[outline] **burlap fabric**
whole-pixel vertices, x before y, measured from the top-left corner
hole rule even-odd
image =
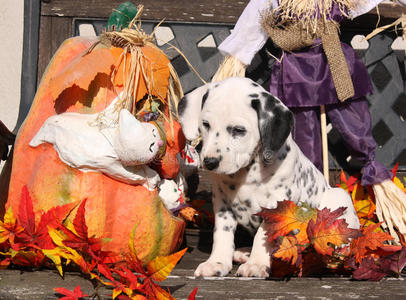
[[[319,21],[316,28],[313,33],[307,29],[305,29],[301,23],[292,23],[286,26],[278,26],[272,25],[273,22],[268,18],[263,18],[262,23],[263,27],[268,33],[273,42],[279,47],[285,51],[291,52],[300,50],[306,47],[313,45],[315,39],[321,38],[323,49],[330,69],[337,94],[339,100],[344,101],[354,96],[354,88],[350,72],[342,49],[338,31],[339,27],[337,23],[333,21]]]

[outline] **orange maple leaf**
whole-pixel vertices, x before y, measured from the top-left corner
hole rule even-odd
[[[352,240],[350,246],[351,254],[353,254],[355,258],[357,263],[361,263],[363,258],[365,257],[370,250],[375,250],[382,246],[385,241],[393,240],[393,238],[390,234],[383,232],[376,232],[375,230],[380,227],[381,223],[377,223],[362,229],[361,232],[363,235],[357,238]]]
[[[292,232],[296,233],[295,235],[299,244],[304,244],[309,242],[307,235],[307,230],[308,222],[316,217],[318,211],[308,206],[298,206],[292,201],[284,200],[286,201],[278,202],[277,208],[273,209],[268,209],[264,208],[258,215],[262,217],[265,223],[265,229],[267,233],[269,241],[274,240],[280,236],[285,236]]]
[[[355,238],[361,235],[360,231],[356,229],[350,229],[344,219],[337,219],[342,216],[342,215],[346,208],[341,207],[332,212],[326,208],[318,212],[316,223],[314,220],[310,220],[307,228],[307,233],[310,241],[317,252],[323,255],[332,255],[334,250],[332,246],[333,245],[338,247],[349,242],[350,238]]]
[[[279,238],[281,239],[279,249],[271,255],[275,258],[278,258],[293,265],[298,261],[299,254],[299,250],[296,237],[294,236],[286,236]]]
[[[187,248],[184,249],[171,255],[163,257],[157,257],[153,260],[148,263],[147,267],[148,275],[154,280],[159,282],[165,280],[180,259],[184,254],[186,252]]]

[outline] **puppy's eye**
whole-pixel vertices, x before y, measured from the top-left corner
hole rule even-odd
[[[231,135],[233,137],[241,137],[245,135],[247,131],[244,126],[229,126],[228,128],[227,126],[227,130]]]
[[[209,122],[204,120],[205,121],[202,121],[203,126],[207,131],[210,130],[210,126]]]
[[[153,147],[155,144],[155,143],[154,141],[151,145],[150,143],[149,151],[152,152],[153,152]]]

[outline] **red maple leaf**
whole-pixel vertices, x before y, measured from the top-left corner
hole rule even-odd
[[[58,299],[61,300],[78,300],[84,297],[87,297],[88,295],[83,293],[81,290],[80,286],[78,285],[79,286],[75,287],[74,291],[71,291],[65,288],[60,287],[56,288],[54,288],[54,291],[62,295],[64,295],[65,296]]]
[[[392,181],[396,176],[397,172],[399,164],[399,163],[398,161],[391,171],[392,173]]]
[[[264,227],[267,233],[269,242],[271,242],[280,236],[285,236],[293,232],[295,235],[299,244],[303,244],[308,243],[307,229],[308,223],[311,219],[315,218],[317,213],[315,209],[305,206],[299,206],[291,201],[285,200],[285,201],[278,202],[276,209],[269,209],[263,208],[261,212],[256,215],[263,217],[264,223]]]
[[[405,268],[406,264],[406,248],[402,247],[402,249],[394,254],[383,257],[382,256],[379,260],[384,270],[394,275],[399,276],[402,270]]]
[[[337,219],[342,216],[346,208],[341,207],[332,212],[326,208],[318,212],[316,222],[310,219],[307,229],[308,237],[316,251],[323,255],[329,255],[331,256],[334,250],[333,246],[339,247],[349,242],[351,238],[355,238],[361,235],[360,231],[356,229],[350,229],[344,219]]]
[[[376,223],[378,224],[371,225],[361,230],[362,236],[352,240],[350,246],[351,253],[355,258],[357,263],[361,263],[362,259],[373,250],[377,250],[379,247],[384,245],[383,242],[393,240],[393,238],[390,234],[383,232],[377,232],[374,230],[380,227],[381,223]]]
[[[353,273],[353,279],[359,280],[378,281],[379,281],[384,278],[387,274],[387,272],[383,270],[379,264],[375,259],[371,257],[368,257],[363,259],[360,265]]]
[[[61,227],[63,221],[75,205],[75,203],[71,203],[61,206],[54,207],[42,214],[37,227],[35,223],[35,216],[32,199],[29,193],[27,186],[24,186],[22,191],[21,200],[19,208],[18,218],[19,222],[24,229],[21,233],[18,234],[19,241],[27,246],[43,249],[52,249],[55,247],[49,234],[49,226],[56,229]]]
[[[103,238],[88,237],[88,229],[85,218],[86,208],[85,210],[87,199],[84,199],[81,203],[78,209],[75,217],[73,221],[74,232],[65,227],[62,227],[61,230],[65,233],[67,237],[63,242],[66,246],[74,249],[79,251],[84,254],[88,254],[97,263],[105,263],[107,259],[109,263],[115,260],[111,258],[116,255],[110,252],[105,252],[101,250],[103,242]]]
[[[188,297],[187,300],[195,300],[196,295],[198,290],[198,287],[195,287],[195,288]]]
[[[326,265],[324,261],[324,256],[317,252],[314,248],[310,247],[306,249],[302,255],[302,261],[303,261],[302,265],[300,269],[299,277],[313,276],[317,275],[324,274],[327,272]]]
[[[24,250],[20,249],[13,257],[12,259],[12,263],[16,265],[30,267],[37,267],[43,264],[45,257],[41,250],[34,249],[32,250]]]
[[[401,246],[401,249],[394,253],[383,257],[377,258],[371,256],[364,258],[358,268],[354,271],[353,276],[354,279],[361,280],[378,281],[388,275],[392,275],[399,276],[402,271],[406,265],[406,248]]]
[[[7,257],[1,260],[0,261],[0,270],[5,269],[9,266],[11,262],[11,258],[9,257]]]
[[[341,183],[336,185],[346,190],[350,194],[353,190],[356,183],[359,179],[359,175],[353,176],[351,176],[347,179],[345,174],[344,171],[341,171],[340,175],[340,179]]]

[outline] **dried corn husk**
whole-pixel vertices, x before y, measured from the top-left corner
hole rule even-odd
[[[264,14],[272,26],[285,26],[289,24],[299,22],[302,28],[304,28],[310,33],[316,32],[318,25],[318,19],[326,20],[330,19],[332,9],[335,4],[343,15],[348,17],[349,10],[353,10],[364,1],[362,0],[280,0],[277,8],[269,10]]]
[[[230,77],[245,77],[246,66],[237,58],[229,55],[225,57],[223,61],[220,65],[217,71],[213,77],[211,82],[215,82],[223,80]]]
[[[406,237],[406,194],[390,180],[386,180],[380,183],[376,184],[372,186],[374,192],[376,203],[376,214],[384,229],[389,232],[394,239],[396,243],[400,242],[397,232],[405,237]]]
[[[137,115],[148,109],[153,101],[157,100],[168,105],[169,111],[169,115],[159,111],[163,119],[171,122],[179,101],[183,96],[183,91],[179,79],[173,66],[168,61],[169,77],[168,86],[164,89],[167,94],[159,93],[160,87],[154,85],[156,79],[152,70],[153,61],[144,55],[144,51],[145,47],[149,47],[162,53],[155,43],[154,33],[160,24],[157,25],[151,34],[146,34],[141,27],[141,15],[143,11],[143,6],[139,5],[137,14],[130,23],[129,27],[120,31],[104,32],[101,36],[100,43],[108,47],[115,47],[122,48],[123,51],[112,73],[112,82],[115,82],[117,78],[122,78],[123,84],[123,95],[120,101],[117,102],[115,109],[119,111],[124,108]],[[140,82],[144,82],[147,93],[147,98],[144,106],[140,109],[135,106],[139,100],[139,91],[136,90]],[[103,127],[106,117],[100,114],[97,120],[99,126]]]

